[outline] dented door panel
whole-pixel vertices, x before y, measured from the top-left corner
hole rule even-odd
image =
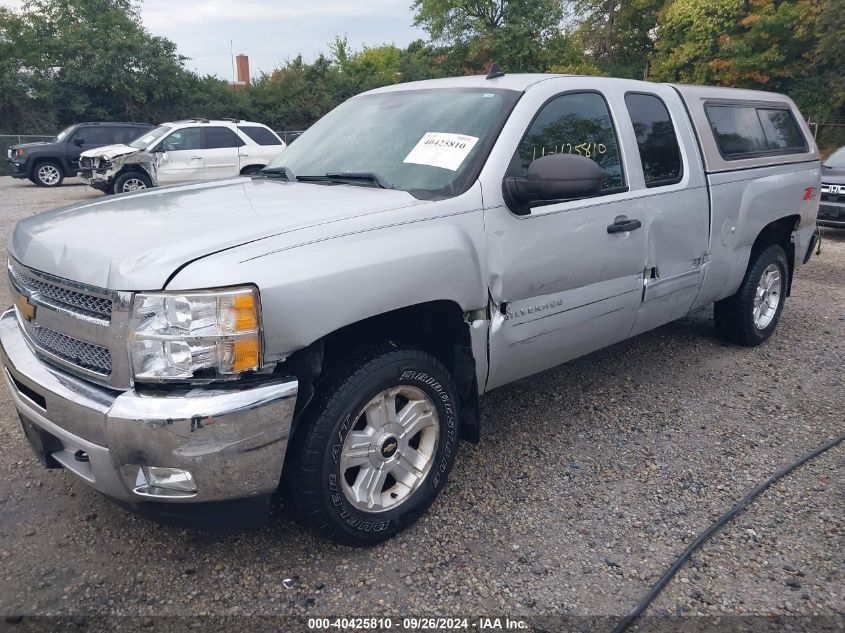
[[[641,230],[609,235],[607,228],[617,216],[627,213],[634,218],[626,201],[596,204],[594,200],[554,206],[579,206],[556,212],[550,206],[530,216],[516,217],[505,207],[487,210],[485,216],[491,272],[490,287],[493,314],[490,337],[491,360],[488,389],[548,368],[625,338],[633,325],[641,299],[643,270],[645,262],[645,233]]]

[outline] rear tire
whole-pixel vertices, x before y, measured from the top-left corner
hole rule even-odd
[[[459,435],[459,424],[455,385],[447,370],[437,359],[422,351],[398,348],[385,343],[364,348],[332,367],[316,386],[315,395],[288,451],[290,462],[285,484],[298,522],[332,541],[353,546],[368,546],[384,541],[415,522],[433,502],[442,489],[455,460]]]
[[[122,173],[116,177],[113,190],[115,194],[127,193],[144,190],[152,187],[152,182],[148,175],[135,171],[131,171]]]
[[[55,161],[41,161],[33,169],[31,179],[33,183],[39,186],[48,188],[60,186],[64,178],[64,173],[60,164]]]
[[[738,290],[732,297],[714,303],[714,318],[717,335],[726,341],[745,346],[756,346],[768,339],[775,330],[785,303],[789,268],[786,255],[781,245],[771,245],[753,255],[745,276]]]

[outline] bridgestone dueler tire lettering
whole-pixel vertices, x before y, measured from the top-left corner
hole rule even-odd
[[[347,360],[334,365],[316,386],[314,398],[288,449],[289,466],[285,488],[298,522],[332,541],[353,546],[368,546],[384,541],[415,522],[433,502],[444,486],[455,460],[459,439],[459,424],[455,385],[446,368],[434,357],[419,350],[398,348],[388,344],[379,344],[359,350]],[[340,456],[344,441],[356,422],[355,417],[372,398],[382,391],[400,385],[408,385],[421,390],[431,399],[438,413],[440,433],[432,467],[421,484],[408,499],[395,508],[384,512],[370,513],[355,508],[347,500],[341,486]]]
[[[788,264],[786,254],[780,245],[771,245],[753,254],[746,273],[738,290],[732,297],[714,303],[714,317],[716,332],[719,337],[729,342],[746,346],[755,346],[761,344],[771,336],[777,325],[785,303],[788,274]],[[774,316],[769,324],[764,329],[760,329],[754,324],[753,311],[756,290],[763,272],[770,264],[774,264],[780,269],[780,301]]]

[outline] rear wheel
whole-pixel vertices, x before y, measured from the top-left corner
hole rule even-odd
[[[455,459],[459,434],[455,390],[452,378],[440,362],[428,354],[417,350],[396,348],[386,344],[362,350],[351,359],[334,366],[316,388],[315,398],[288,452],[292,461],[286,484],[299,522],[333,541],[356,546],[371,545],[387,539],[413,523],[432,503],[444,486]]]
[[[714,307],[714,316],[717,334],[727,341],[746,346],[756,346],[770,337],[777,325],[785,303],[788,274],[788,264],[786,254],[780,245],[771,245],[754,254],[739,289],[733,296],[716,303]]]
[[[240,173],[242,175],[250,175],[255,174],[261,170],[264,167],[260,165],[250,165],[243,168]]]
[[[44,187],[55,187],[62,184],[64,177],[63,169],[59,163],[54,161],[42,161],[34,167],[31,179],[36,185]]]
[[[152,183],[148,175],[139,172],[132,171],[122,173],[115,179],[114,190],[116,194],[133,192],[143,190],[152,187]]]

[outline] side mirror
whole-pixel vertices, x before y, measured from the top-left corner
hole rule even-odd
[[[80,147],[83,145],[84,145],[85,141],[84,138],[75,138],[73,142],[74,142],[74,144]]]
[[[572,154],[552,154],[533,160],[529,166],[525,177],[506,177],[503,182],[503,193],[510,209],[516,213],[522,215],[529,213],[532,203],[560,201],[588,197],[598,194],[601,190],[603,175],[602,171],[596,162],[583,156]]]

